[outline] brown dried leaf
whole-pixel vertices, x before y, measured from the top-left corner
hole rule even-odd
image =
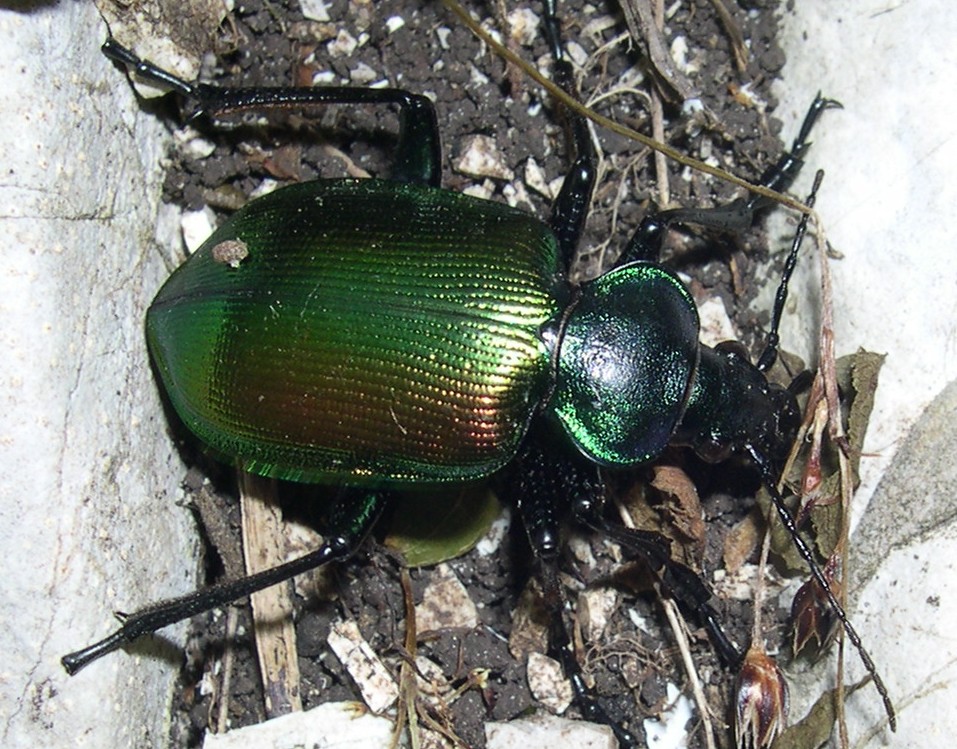
[[[885,356],[860,350],[857,353],[837,359],[836,366],[839,390],[844,394],[844,411],[847,415],[847,438],[850,449],[850,462],[853,473],[852,483],[855,487],[859,484],[858,469],[864,439],[873,404],[880,369]],[[840,477],[836,467],[825,479],[820,489],[821,498],[835,498],[833,502],[818,500],[810,514],[818,550],[823,558],[830,557],[843,535],[844,509],[840,501]]]
[[[650,506],[649,489],[643,482],[635,482],[623,497],[623,501],[635,527],[641,529],[662,532],[666,530],[666,525],[659,514]]]
[[[852,452],[851,461],[855,471],[857,471],[860,460],[862,446],[873,407],[880,371],[887,356],[870,352],[860,349],[853,357],[846,357],[838,360],[839,374],[843,362],[850,360],[850,386],[854,394],[848,418],[848,439],[852,447],[856,449]]]
[[[294,144],[287,144],[277,148],[263,160],[262,165],[269,175],[280,181],[300,181],[301,177],[302,150],[301,146]]]
[[[883,356],[860,350],[856,353],[839,359],[836,363],[838,386],[843,396],[842,408],[847,417],[847,438],[851,453],[851,467],[855,470],[854,485],[858,483],[856,471],[868,422],[873,406],[873,400]],[[844,509],[840,501],[840,476],[838,472],[837,447],[827,438],[822,449],[821,464],[822,480],[815,497],[803,498],[811,506],[806,509],[810,519],[814,544],[822,558],[830,558],[841,537],[844,518]],[[779,569],[793,573],[803,572],[806,566],[794,547],[792,539],[776,519],[772,524],[772,549],[780,562]],[[758,501],[766,512],[768,505],[767,494],[763,492]],[[800,457],[795,471],[799,476],[803,471],[805,457]]]
[[[725,569],[732,575],[739,571],[743,565],[756,551],[761,538],[764,524],[759,515],[753,511],[735,525],[725,538],[723,553]]]
[[[665,511],[670,515],[674,527],[689,540],[693,541],[700,545],[704,543],[706,527],[697,490],[694,484],[684,471],[677,467],[665,465],[655,467],[652,486],[666,496]]]
[[[836,709],[838,697],[837,689],[824,692],[810,709],[805,717],[787,727],[772,744],[772,749],[816,749],[826,744],[830,739],[836,719]],[[868,682],[867,678],[845,688],[845,698]]]

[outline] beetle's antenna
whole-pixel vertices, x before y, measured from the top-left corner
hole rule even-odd
[[[811,213],[804,213],[801,217],[782,273],[782,277],[776,293],[773,309],[772,320],[768,334],[765,349],[759,358],[756,365],[757,369],[764,372],[771,368],[777,359],[780,339],[778,331],[788,293],[788,286],[797,262],[798,255],[805,236]],[[809,208],[813,208],[818,190],[823,180],[824,170],[817,170],[810,194],[806,198],[805,203]]]
[[[834,594],[821,568],[815,559],[811,550],[800,535],[781,494],[776,487],[776,476],[769,460],[752,445],[747,445],[746,448],[760,472],[764,483],[770,494],[773,503],[783,524],[799,553],[808,565],[812,575],[824,593],[830,605],[839,619],[848,638],[857,650],[862,661],[882,699],[891,729],[895,732],[897,727],[896,712],[888,691],[861,639],[842,606]]]

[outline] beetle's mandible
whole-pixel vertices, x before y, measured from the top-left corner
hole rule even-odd
[[[515,208],[440,188],[439,133],[434,107],[427,98],[400,89],[355,87],[236,89],[186,83],[110,40],[102,48],[109,57],[182,96],[195,116],[328,104],[386,104],[398,107],[400,127],[391,179],[316,180],[282,188],[240,209],[172,275],[154,299],[147,316],[148,347],[170,402],[191,432],[223,459],[250,473],[300,482],[342,485],[328,539],[317,551],[275,569],[134,612],[113,635],[62,660],[71,675],[90,662],[158,628],[352,554],[397,489],[505,475],[535,553],[546,597],[555,611],[552,642],[586,717],[610,724],[622,745],[637,746],[636,736],[609,718],[585,686],[561,613],[563,597],[558,579],[559,524],[571,518],[608,534],[649,562],[667,592],[706,627],[724,660],[736,665],[742,657],[719,626],[707,588],[691,570],[672,560],[663,541],[618,527],[602,516],[602,470],[628,468],[654,460],[669,445],[688,445],[707,460],[719,461],[736,452],[751,456],[789,529],[794,526],[773,483],[799,423],[795,394],[766,380],[765,372],[777,356],[777,329],[787,282],[783,280],[767,350],[755,365],[739,344],[701,345],[695,304],[677,274],[658,263],[664,231],[676,223],[746,227],[766,201],[756,196],[738,202],[733,211],[671,210],[646,216],[612,269],[584,284],[567,280],[595,183],[595,153],[583,119],[569,116],[573,162],[547,223]],[[785,190],[802,166],[810,132],[821,112],[836,103],[817,97],[791,150],[761,179],[762,186]],[[563,50],[555,0],[545,0],[544,26],[558,84],[572,94],[572,70]],[[856,645],[856,636],[807,547],[794,530],[795,541]],[[803,221],[791,252],[796,255],[806,225]]]

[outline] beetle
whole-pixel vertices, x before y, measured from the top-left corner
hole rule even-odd
[[[792,441],[799,417],[793,392],[769,382],[764,373],[777,355],[776,333],[788,280],[782,282],[768,346],[756,366],[735,342],[710,348],[699,343],[697,314],[691,296],[677,275],[658,262],[664,231],[674,223],[747,224],[765,201],[751,196],[730,212],[679,209],[646,216],[612,270],[579,285],[566,280],[595,182],[594,153],[582,119],[571,116],[573,162],[547,224],[519,210],[440,188],[440,140],[434,108],[426,97],[391,88],[227,89],[185,82],[109,40],[103,48],[106,55],[182,95],[197,116],[278,107],[363,103],[396,105],[400,128],[391,180],[317,180],[283,188],[240,209],[164,284],[146,315],[149,348],[164,388],[179,417],[206,447],[248,472],[295,481],[341,485],[328,537],[319,549],[286,565],[135,612],[113,635],[62,659],[68,673],[155,629],[352,554],[396,491],[404,486],[458,482],[506,473],[539,565],[547,600],[558,611],[563,600],[557,574],[558,526],[568,515],[602,531],[651,563],[667,591],[705,625],[726,662],[741,658],[716,621],[708,589],[691,570],[672,560],[662,540],[614,526],[601,516],[602,470],[652,462],[670,444],[688,445],[707,460],[722,460],[737,451],[749,455],[853,641],[859,641],[774,489],[775,468]],[[635,736],[609,720],[585,686],[560,615],[555,616],[554,645],[586,717],[610,723],[622,744],[635,745]],[[801,168],[809,134],[821,112],[836,103],[817,97],[792,148],[762,179],[761,185],[785,190]],[[545,2],[544,26],[560,86],[571,92],[571,68],[562,49],[556,1]],[[791,249],[797,255],[804,222]]]

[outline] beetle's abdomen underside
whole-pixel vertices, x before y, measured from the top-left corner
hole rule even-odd
[[[176,411],[194,433],[216,451],[251,472],[294,480],[384,483],[457,480],[485,476],[509,461],[548,382],[548,353],[539,336],[542,325],[559,314],[560,279],[555,241],[545,224],[509,207],[442,190],[373,180],[315,181],[288,187],[252,202],[228,221],[164,284],[147,315],[150,349]],[[249,254],[234,267],[218,258],[226,240],[239,240]]]

